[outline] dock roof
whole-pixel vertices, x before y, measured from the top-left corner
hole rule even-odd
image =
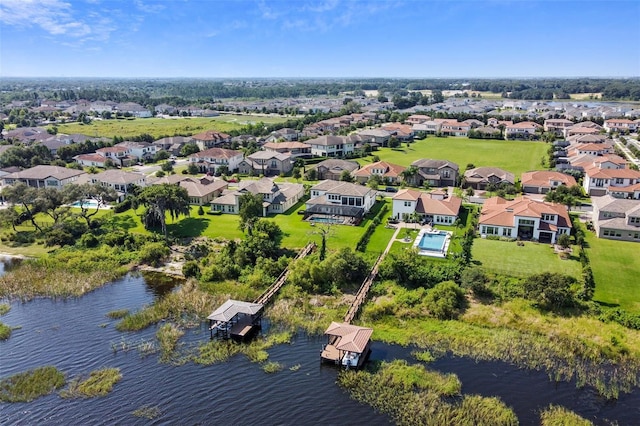
[[[370,328],[356,326],[344,323],[332,322],[325,332],[325,334],[341,337],[334,345],[338,350],[360,353],[364,352],[374,330]]]
[[[229,299],[218,308],[211,314],[207,318],[211,320],[227,322],[234,318],[237,314],[255,315],[262,309],[264,305],[255,303],[240,301]]]

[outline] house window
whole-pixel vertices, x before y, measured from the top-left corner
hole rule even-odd
[[[629,223],[632,224],[640,224],[640,217],[630,217],[629,219]]]
[[[555,215],[547,214],[543,214],[542,217],[543,220],[548,222],[552,222],[555,221]]]
[[[615,183],[620,185],[623,184],[624,184],[624,179],[620,178],[616,178],[615,181]]]
[[[449,178],[450,176],[450,171],[448,170],[444,170],[442,176],[445,178]]]
[[[534,220],[526,219],[519,219],[519,225],[534,225],[535,223],[535,221]]]
[[[503,230],[502,235],[508,237],[512,236],[511,235],[512,230],[509,228],[503,228]]]
[[[411,207],[411,203],[412,205],[411,201],[404,201],[404,206],[407,207]]]
[[[58,186],[58,181],[56,180],[47,180],[46,183],[47,186]]]
[[[634,233],[633,236],[634,239],[640,239],[640,233]]]
[[[495,227],[488,226],[484,228],[485,232],[482,232],[488,235],[498,235],[499,233],[499,228]]]

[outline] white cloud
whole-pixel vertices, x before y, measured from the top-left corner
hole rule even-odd
[[[18,27],[29,28],[34,26],[39,27],[53,36],[62,37],[64,42],[72,41],[76,43],[83,43],[87,41],[106,41],[115,28],[111,21],[94,12],[90,12],[83,16],[78,16],[78,12],[73,10],[71,3],[60,0],[1,0],[0,5],[0,22],[6,25]]]

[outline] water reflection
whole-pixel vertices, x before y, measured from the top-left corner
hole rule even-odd
[[[149,293],[158,298],[163,296],[173,291],[178,286],[184,282],[184,280],[178,277],[165,274],[159,272],[147,271],[142,271],[139,273],[142,277],[146,288]]]
[[[4,275],[4,274],[20,264],[23,260],[22,258],[9,256],[0,256],[0,276]]]

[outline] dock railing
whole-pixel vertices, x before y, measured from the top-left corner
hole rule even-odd
[[[361,306],[366,299],[367,294],[370,288],[378,273],[378,269],[380,264],[384,258],[385,253],[382,253],[377,259],[371,271],[368,275],[363,282],[361,286],[356,294],[356,298],[352,303],[347,313],[344,318],[344,323],[351,323],[357,314]]]

